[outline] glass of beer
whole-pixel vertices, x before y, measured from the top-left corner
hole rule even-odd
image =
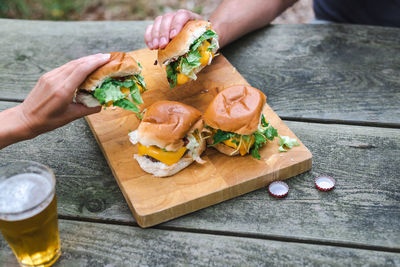
[[[61,254],[58,228],[56,194],[55,196],[55,177],[52,171],[45,166],[35,162],[27,161],[19,161],[0,168],[0,230],[22,266],[50,266],[58,259]]]

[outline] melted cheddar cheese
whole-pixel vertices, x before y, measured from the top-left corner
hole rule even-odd
[[[211,56],[211,58],[213,57],[213,53],[212,52],[207,50],[210,45],[211,45],[208,41],[204,41],[202,45],[198,48],[198,50],[200,53],[201,57],[200,62],[202,66],[203,66],[207,65],[210,59]]]
[[[240,143],[240,139],[236,138],[232,138],[228,140],[222,141],[224,144],[235,149],[238,149],[241,156],[242,156],[246,155],[249,151],[252,145],[254,144],[255,140],[254,136],[251,136],[249,141],[247,141],[242,138],[242,140]],[[236,144],[237,143],[239,144]]]
[[[177,76],[177,85],[181,85],[187,83],[190,79],[189,77],[181,73],[178,73]]]
[[[141,156],[147,155],[152,157],[169,166],[174,164],[178,162],[182,157],[186,151],[186,147],[182,147],[177,151],[165,151],[162,149],[156,146],[145,146],[140,143],[138,143],[138,154]]]
[[[210,58],[212,59],[214,55],[211,51],[208,51],[208,48],[211,44],[206,39],[198,49],[199,52],[201,57],[200,60],[201,65],[203,66],[207,65],[210,60]],[[186,83],[190,81],[190,78],[187,76],[181,73],[178,73],[177,76],[177,85],[181,85]],[[178,66],[177,69],[178,72],[180,72],[180,66]]]
[[[130,94],[130,88],[125,87],[121,87],[120,90],[121,92],[127,96]],[[143,93],[144,92],[144,88],[139,84],[137,84],[137,85],[139,89],[140,93]],[[113,105],[113,101],[112,100],[106,103],[106,107],[111,107],[109,106]]]

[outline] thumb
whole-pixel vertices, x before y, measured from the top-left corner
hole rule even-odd
[[[100,112],[102,107],[101,106],[93,107],[87,107],[82,104],[76,103],[71,103],[68,108],[68,112],[71,117],[72,120],[80,118],[91,114]]]

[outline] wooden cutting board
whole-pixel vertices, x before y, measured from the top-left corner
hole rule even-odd
[[[261,160],[254,159],[250,156],[240,157],[230,157],[223,155],[211,148],[207,149],[202,158],[208,162],[203,165],[194,163],[176,175],[166,178],[158,178],[143,172],[132,155],[137,153],[137,146],[131,144],[127,134],[138,127],[139,122],[133,113],[125,110],[108,108],[86,118],[101,148],[127,202],[141,228],[152,226],[246,193],[268,185],[272,181],[286,179],[309,170],[312,165],[312,156],[310,152],[267,104],[263,112],[269,123],[275,127],[280,135],[296,137],[301,145],[293,148],[287,152],[278,152],[278,138],[260,150]],[[171,100],[183,102],[204,111],[209,103],[218,92],[229,86],[248,83],[222,55],[216,57],[212,64],[206,68],[198,75],[198,79],[173,90],[169,89],[165,72],[159,65],[155,65],[156,52],[145,49],[130,52],[143,66],[143,75],[147,84],[148,91],[143,94],[144,103],[143,108],[159,100]]]

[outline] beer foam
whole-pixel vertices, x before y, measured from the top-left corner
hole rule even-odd
[[[42,175],[31,173],[25,173],[13,176],[0,182],[0,217],[5,217],[1,215],[3,213],[13,214],[14,219],[8,218],[11,220],[17,220],[29,217],[38,213],[46,207],[51,202],[52,198],[48,201],[45,201],[48,197],[52,190],[51,179]],[[21,213],[37,206],[44,201],[47,203],[42,207],[38,207],[39,211],[35,209],[27,214],[16,216],[16,213]],[[6,220],[7,218],[0,218]]]

